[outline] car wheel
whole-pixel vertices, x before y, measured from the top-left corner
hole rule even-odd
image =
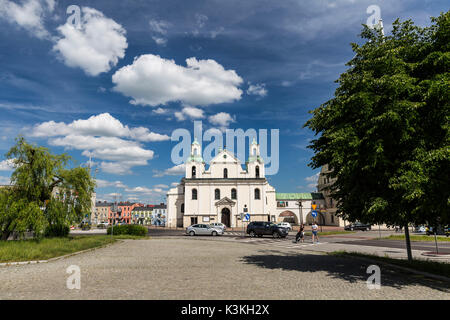
[[[249,233],[251,237],[255,237],[256,235],[257,234],[253,231],[249,231],[251,232]]]
[[[212,234],[212,236],[217,236],[217,232],[215,231],[213,231]]]
[[[368,227],[366,230],[366,231],[370,231],[372,229]]]
[[[349,229],[352,231],[355,229],[353,227]]]
[[[195,234],[195,232],[194,231],[190,231],[189,234],[190,236],[194,236]]]
[[[272,235],[274,239],[275,238],[279,238],[280,237],[279,233],[275,232],[274,231]]]

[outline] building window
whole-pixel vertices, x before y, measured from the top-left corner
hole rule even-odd
[[[237,200],[237,194],[236,189],[233,188],[231,191],[231,199],[235,200],[236,198]]]
[[[192,200],[197,200],[197,189],[192,189]]]
[[[192,178],[196,178],[196,168],[194,165],[192,168]]]
[[[254,195],[255,200],[259,200],[260,198],[260,189],[257,188],[256,190],[255,188]]]
[[[219,189],[215,189],[215,200],[220,200],[220,190]]]
[[[259,166],[256,166],[255,173],[256,178],[259,178],[260,176],[260,171]]]
[[[226,167],[223,171],[223,176],[224,178],[228,178],[228,171]]]
[[[185,206],[183,202],[181,205],[181,213],[184,213],[185,209]]]

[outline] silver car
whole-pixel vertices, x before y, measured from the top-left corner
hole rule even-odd
[[[223,230],[220,228],[216,228],[207,224],[195,224],[186,228],[186,234],[189,234],[190,236],[199,235],[213,235],[211,236],[223,235]]]
[[[216,222],[217,223],[211,223],[210,226],[214,228],[219,228],[223,230],[224,231],[226,231],[226,226],[225,224]]]

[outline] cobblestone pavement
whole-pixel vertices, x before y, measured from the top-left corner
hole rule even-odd
[[[355,259],[323,255],[324,254],[256,244],[252,245],[229,241],[202,241],[201,238],[156,238],[145,240],[127,240],[104,248],[43,264],[0,267],[0,299],[246,299],[429,299],[450,299],[450,288],[448,283],[427,279],[414,275],[396,272],[382,267],[381,272],[381,290],[369,290],[366,285],[368,264]],[[68,275],[65,269],[71,265],[78,265],[81,270],[81,289],[67,290],[66,283]]]

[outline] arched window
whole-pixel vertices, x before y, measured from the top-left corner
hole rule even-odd
[[[223,176],[224,178],[228,178],[228,171],[226,167],[223,171]]]
[[[253,148],[252,153],[253,156],[256,156],[256,148]]]
[[[193,151],[194,156],[197,156],[198,150],[197,152],[197,148],[194,148],[194,153]]]
[[[254,198],[257,200],[261,199],[260,198],[260,189],[256,188],[254,192]]]
[[[197,200],[197,189],[192,189],[192,200]]]
[[[259,166],[256,166],[255,170],[255,174],[256,178],[259,178],[260,176],[260,171]]]
[[[184,207],[184,203],[182,203],[181,206],[181,213],[184,213],[185,210],[184,209],[185,205]]]
[[[192,178],[196,178],[196,168],[194,165],[192,168]]]
[[[231,199],[233,199],[233,200],[237,199],[237,194],[236,189],[232,188],[234,189],[231,189]]]
[[[220,190],[219,189],[215,189],[215,200],[220,200]]]

